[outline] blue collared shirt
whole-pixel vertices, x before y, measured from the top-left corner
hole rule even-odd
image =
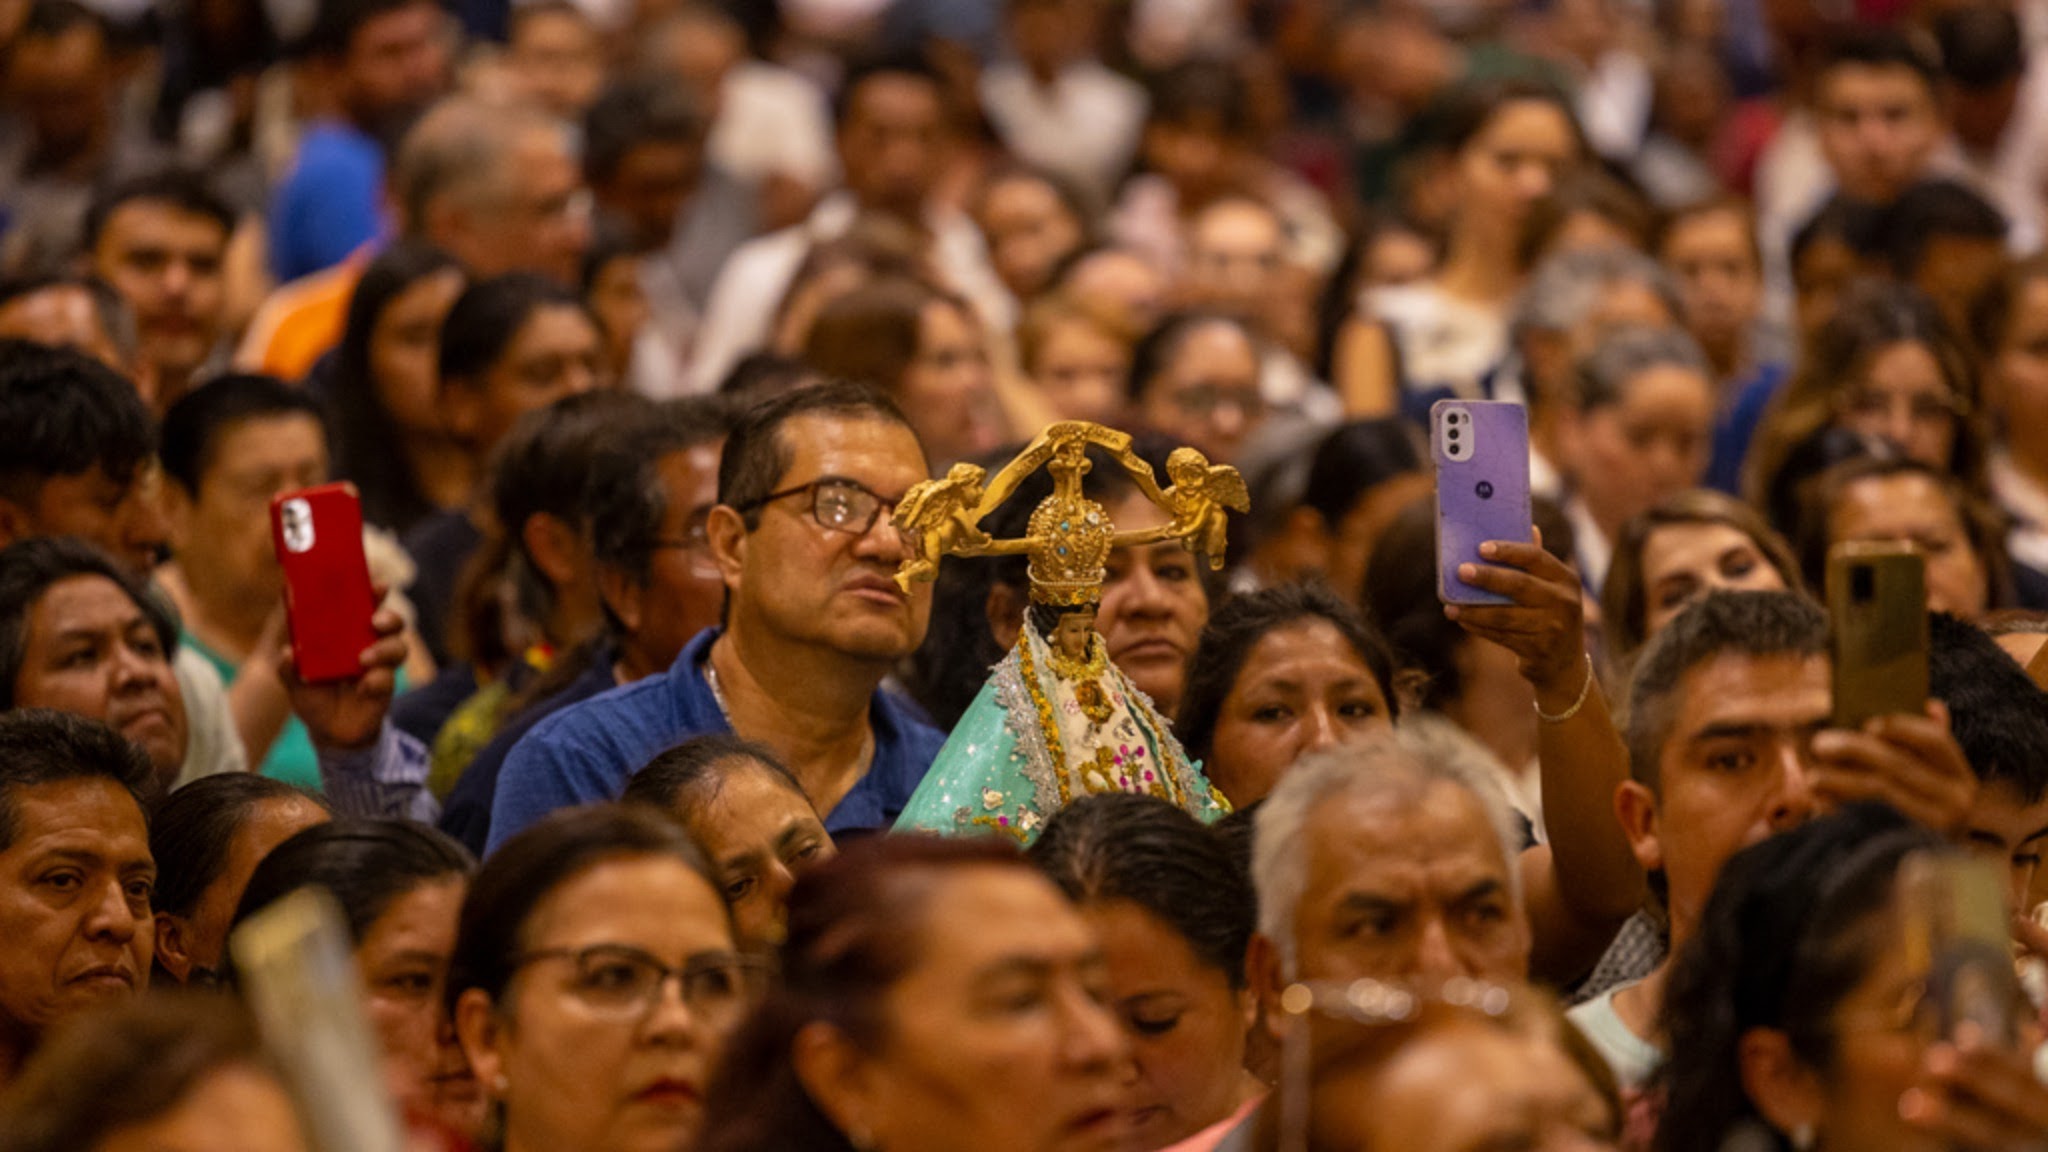
[[[732,731],[704,675],[704,659],[723,629],[712,628],[693,638],[666,673],[625,685],[549,716],[517,743],[505,761],[493,806],[487,848],[491,851],[554,810],[617,798],[632,775],[659,753],[691,736]],[[824,820],[833,834],[887,829],[906,804],[945,740],[944,734],[920,720],[909,704],[879,689],[870,710],[875,748],[870,769]]]

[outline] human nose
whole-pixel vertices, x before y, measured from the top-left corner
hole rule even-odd
[[[1121,615],[1129,617],[1147,617],[1168,615],[1170,607],[1163,584],[1146,564],[1133,565],[1132,571],[1120,582],[1119,606]]]
[[[1812,786],[1812,766],[1804,749],[1789,742],[1782,746],[1779,753],[1781,765],[1780,783],[1767,816],[1770,827],[1775,833],[1802,826],[1814,813],[1816,798]]]
[[[694,1043],[698,1036],[699,1017],[688,1004],[683,983],[683,974],[678,972],[667,975],[655,989],[643,1020],[641,1031],[643,1037],[649,1044],[688,1045]]]
[[[1458,955],[1445,920],[1442,916],[1430,916],[1422,925],[1416,951],[1414,967],[1416,978],[1426,982],[1443,982],[1466,975],[1465,966]]]
[[[1310,706],[1301,729],[1303,735],[1299,745],[1298,754],[1305,754],[1323,749],[1339,742],[1343,734],[1343,728],[1335,711],[1325,704],[1315,704]]]
[[[109,877],[105,883],[101,895],[86,912],[82,927],[84,935],[89,939],[124,945],[134,938],[137,930],[137,919],[119,877]]]
[[[1078,987],[1071,992],[1062,1053],[1070,1066],[1079,1071],[1114,1071],[1134,1080],[1137,1069],[1130,1053],[1128,1036],[1106,1007]]]

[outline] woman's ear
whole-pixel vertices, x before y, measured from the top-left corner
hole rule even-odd
[[[1783,1134],[1804,1133],[1809,1139],[1819,1128],[1825,1111],[1824,1096],[1815,1073],[1794,1054],[1788,1037],[1777,1029],[1754,1028],[1743,1034],[1737,1043],[1737,1058],[1741,1081],[1746,1095],[1766,1122]]]
[[[869,1059],[837,1026],[816,1020],[800,1029],[791,1044],[792,1070],[805,1091],[836,1129],[848,1136],[856,1148],[880,1146],[881,1129],[885,1126],[886,1093],[878,1090],[878,1078]]]
[[[463,992],[456,1003],[453,1021],[458,1041],[478,1083],[489,1098],[502,1102],[506,1074],[504,1057],[501,1049],[507,1030],[489,995],[480,989],[472,988]]]

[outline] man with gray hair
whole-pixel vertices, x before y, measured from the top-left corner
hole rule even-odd
[[[571,288],[579,283],[581,262],[590,240],[591,198],[584,185],[573,127],[530,105],[455,95],[438,103],[413,126],[399,146],[385,186],[400,236],[423,240],[455,256],[477,280],[518,271],[540,272]],[[290,379],[301,379],[314,361],[338,342],[354,286],[374,253],[367,245],[341,264],[285,285],[267,298],[248,328],[236,356],[237,366]]]
[[[1298,982],[1346,984],[1363,979],[1409,984],[1428,992],[1459,979],[1518,986],[1526,979],[1532,942],[1517,869],[1524,835],[1495,778],[1445,734],[1403,729],[1309,754],[1294,764],[1260,806],[1255,822],[1252,869],[1260,920],[1247,955],[1247,974],[1269,1028],[1283,1032],[1283,993]],[[1234,1126],[1215,1152],[1250,1152],[1271,1108],[1263,1107]]]
[[[1531,942],[1517,866],[1523,835],[1495,779],[1441,741],[1405,730],[1309,755],[1296,763],[1267,798],[1256,818],[1252,872],[1259,899],[1259,930],[1247,955],[1251,979],[1271,1011],[1288,985],[1300,981],[1402,980],[1429,983],[1461,977],[1515,983],[1526,978]]]

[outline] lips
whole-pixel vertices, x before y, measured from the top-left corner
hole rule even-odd
[[[1065,1125],[1065,1130],[1071,1139],[1084,1142],[1081,1146],[1117,1147],[1122,1144],[1124,1135],[1133,1121],[1132,1115],[1125,1110],[1113,1106],[1105,1105],[1078,1113]]]
[[[844,586],[844,590],[866,599],[870,599],[879,603],[884,602],[893,607],[902,605],[908,599],[894,581],[886,577],[871,575],[860,575],[849,580]]]
[[[652,1081],[631,1095],[634,1101],[660,1107],[681,1107],[699,1104],[702,1100],[702,1090],[694,1080],[680,1077],[666,1077]]]
[[[87,969],[71,977],[66,983],[73,986],[110,992],[133,990],[135,986],[135,977],[133,972],[124,965],[99,965]]]
[[[1133,661],[1184,660],[1184,654],[1181,648],[1165,638],[1150,638],[1137,641],[1124,646],[1113,657],[1119,662]]]

